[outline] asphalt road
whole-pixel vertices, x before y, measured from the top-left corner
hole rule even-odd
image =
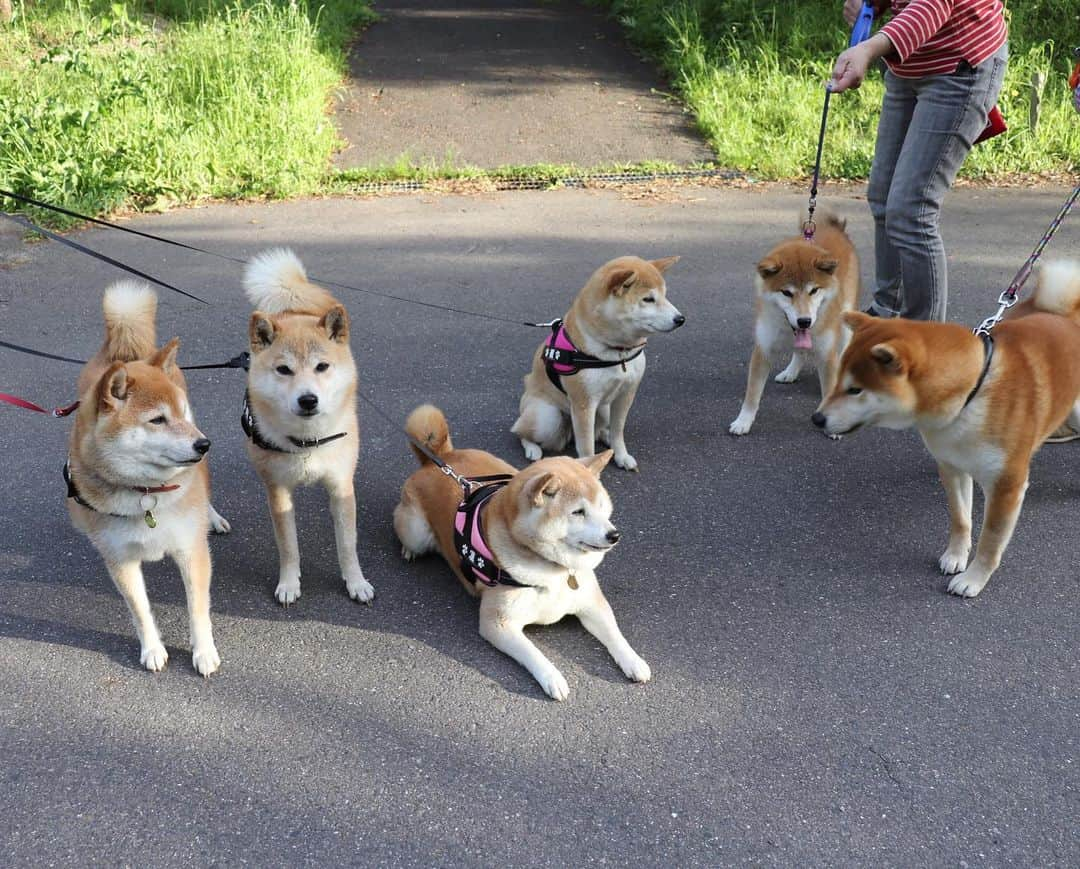
[[[739,407],[750,349],[750,270],[767,245],[795,227],[802,191],[682,188],[652,199],[585,191],[305,202],[192,209],[133,221],[141,228],[245,257],[269,245],[291,244],[315,274],[383,292],[521,319],[559,316],[594,267],[616,254],[683,255],[668,283],[688,325],[649,344],[649,367],[627,428],[642,473],[605,472],[623,539],[598,572],[627,638],[654,669],[649,685],[628,684],[603,649],[573,620],[532,634],[571,683],[567,702],[550,702],[527,673],[478,637],[476,608],[439,560],[400,561],[390,513],[414,462],[400,434],[362,407],[363,446],[358,477],[361,562],[378,595],[371,608],[350,602],[336,571],[330,520],[320,491],[299,498],[304,597],[287,611],[272,600],[277,560],[262,492],[244,454],[237,418],[244,384],[238,371],[190,375],[196,417],[211,439],[216,504],[235,530],[214,542],[213,620],[223,669],[207,682],[192,671],[182,586],[171,564],[149,565],[150,595],[172,660],[161,675],[140,670],[133,627],[94,550],[68,524],[60,475],[69,423],[0,407],[4,449],[0,550],[0,846],[6,865],[376,864],[381,865],[1077,865],[1080,860],[1080,670],[1077,659],[1080,444],[1046,448],[1036,459],[1025,509],[1000,571],[977,600],[948,597],[935,565],[946,539],[946,512],[933,464],[914,434],[871,431],[831,443],[810,426],[815,377],[787,387],[770,384],[753,434],[737,440],[724,433]],[[523,461],[509,430],[537,331],[346,292],[364,390],[399,420],[418,402],[434,400],[448,413],[457,442]],[[52,243],[27,245],[9,231],[0,237],[0,337],[86,358],[101,340],[100,294],[117,271]],[[956,191],[944,217],[953,288],[952,317],[970,324],[985,315],[1065,197],[1063,189]],[[77,239],[207,297],[209,307],[161,291],[160,336],[181,335],[183,362],[220,361],[244,348],[247,314],[236,265],[104,230],[85,230]],[[1,351],[0,388],[52,406],[71,400],[76,368]],[[860,251],[871,252],[867,207],[852,193],[826,187],[822,202],[848,216]],[[1080,249],[1080,219],[1054,241],[1055,254]]]

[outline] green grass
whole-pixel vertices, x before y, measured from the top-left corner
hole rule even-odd
[[[837,54],[846,44],[848,31],[840,15],[840,0],[598,0],[619,19],[635,45],[659,63],[696,116],[698,125],[717,153],[717,163],[772,179],[805,176],[812,168],[825,82]],[[1000,102],[1010,128],[1008,133],[976,148],[965,164],[963,174],[983,178],[1016,173],[1047,173],[1080,170],[1080,120],[1069,104],[1065,80],[1071,65],[1070,48],[1080,44],[1080,5],[1073,0],[1013,0],[1009,3],[1011,64]],[[831,177],[860,178],[868,175],[883,87],[880,75],[873,74],[860,90],[833,98],[822,170]],[[1029,82],[1036,71],[1047,75],[1039,124],[1033,131],[1028,123]]]
[[[208,197],[287,196],[319,191],[325,183],[331,154],[340,143],[326,112],[331,92],[343,75],[345,45],[355,28],[373,18],[368,4],[359,0],[329,0],[318,7],[301,2],[218,2],[203,0],[117,3],[41,0],[25,6],[16,1],[16,20],[0,33],[0,187],[96,214],[124,207],[156,207]]]

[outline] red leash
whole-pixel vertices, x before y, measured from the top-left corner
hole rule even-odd
[[[5,393],[0,392],[0,401],[25,409],[49,415],[55,418],[61,418],[69,415],[76,411],[79,406],[79,402],[77,401],[70,405],[65,407],[59,407],[50,411],[30,401]]]

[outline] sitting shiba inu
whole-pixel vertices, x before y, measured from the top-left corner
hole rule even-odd
[[[1060,262],[1043,267],[1033,299],[1014,309],[1014,316],[995,326],[989,336],[980,336],[957,324],[873,318],[857,312],[844,315],[854,334],[842,360],[838,383],[813,420],[831,434],[845,434],[870,424],[899,430],[915,425],[938,464],[951,518],[948,546],[939,563],[943,574],[954,574],[947,591],[967,597],[978,596],[997,567],[1017,522],[1027,485],[1031,458],[1048,436],[1067,419],[1075,429],[1080,422],[1080,263]],[[974,560],[968,565],[971,544],[973,480],[979,483],[986,497],[985,517]]]
[[[792,352],[790,363],[774,379],[781,383],[795,382],[805,364],[812,357],[816,364],[823,400],[832,390],[840,357],[847,339],[841,315],[856,307],[860,286],[858,257],[845,230],[845,222],[827,214],[810,242],[801,236],[786,240],[775,247],[758,263],[755,300],[755,343],[750,362],[746,392],[740,413],[729,427],[730,434],[741,435],[749,432],[755,419],[774,355],[787,348]]]
[[[593,572],[621,536],[611,522],[612,504],[598,477],[612,456],[611,450],[578,461],[564,456],[541,460],[521,472],[487,452],[454,449],[444,415],[429,404],[415,409],[406,422],[406,433],[459,473],[480,485],[463,502],[462,487],[413,446],[422,467],[406,481],[393,521],[406,561],[435,550],[441,554],[470,594],[480,596],[480,635],[528,669],[550,697],[563,701],[570,691],[564,676],[523,633],[528,624],[553,624],[569,614],[576,615],[587,630],[600,640],[629,678],[640,683],[651,679],[650,667],[626,642]]]
[[[649,262],[633,256],[614,259],[595,271],[577,297],[564,319],[552,323],[552,333],[536,351],[531,371],[525,378],[518,419],[510,430],[519,437],[528,460],[540,459],[544,450],[557,453],[566,447],[572,430],[578,457],[593,456],[597,439],[613,449],[615,465],[627,470],[637,470],[637,462],[625,447],[624,425],[645,369],[644,350],[649,334],[672,331],[685,323],[685,317],[667,299],[663,274],[679,259],[675,256]]]
[[[267,491],[279,557],[279,580],[274,594],[280,603],[288,606],[300,597],[300,566],[292,493],[298,485],[321,483],[329,493],[339,567],[350,597],[367,603],[375,594],[362,572],[356,550],[356,508],[353,479],[358,459],[359,442],[356,406],[356,369],[349,345],[349,320],[345,308],[325,290],[309,282],[302,264],[291,251],[276,248],[254,258],[246,268],[244,282],[248,298],[256,308],[249,322],[251,360],[242,424],[248,437],[247,451]]]
[[[160,671],[169,659],[153,618],[141,568],[142,561],[158,561],[168,554],[179,567],[187,595],[194,669],[205,677],[219,669],[220,659],[213,639],[210,611],[211,560],[207,541],[208,527],[224,534],[230,527],[210,505],[209,469],[204,459],[211,443],[195,425],[187,398],[184,378],[176,362],[178,338],[156,350],[155,328],[156,296],[148,286],[132,282],[119,282],[106,289],[103,302],[106,330],[105,344],[82,370],[78,383],[80,403],[70,439],[69,457],[63,473],[68,487],[68,509],[74,526],[87,535],[102,557],[115,584],[127,603],[141,644],[140,661],[150,671]]]

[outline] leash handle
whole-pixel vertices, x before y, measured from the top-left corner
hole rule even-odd
[[[866,40],[871,34],[874,17],[874,6],[872,0],[865,0],[853,26],[849,41],[849,47],[853,47]]]

